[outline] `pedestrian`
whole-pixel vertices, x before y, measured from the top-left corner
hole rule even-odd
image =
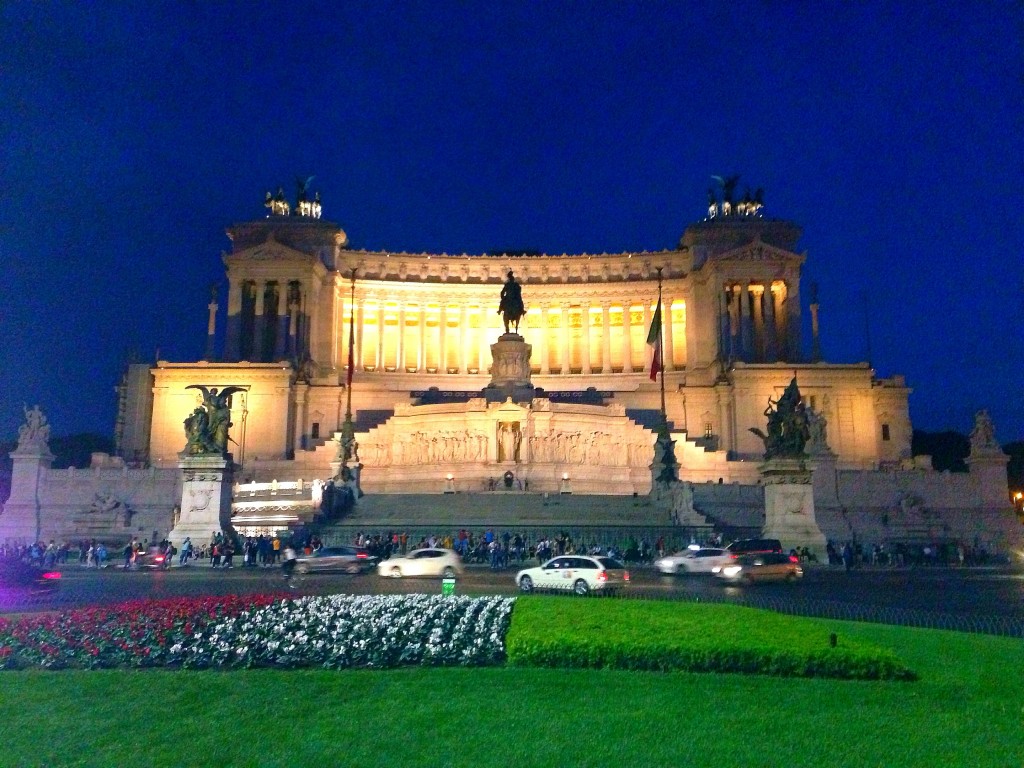
[[[295,568],[297,557],[296,552],[289,541],[283,548],[282,563],[282,572],[286,581],[290,581]]]
[[[187,537],[182,544],[179,556],[179,566],[185,565],[191,555],[192,549],[192,544],[189,536]]]

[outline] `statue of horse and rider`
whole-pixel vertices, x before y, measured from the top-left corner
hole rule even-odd
[[[522,298],[521,287],[515,279],[511,269],[507,274],[507,279],[501,291],[499,305],[497,313],[502,315],[506,335],[511,332],[518,333],[520,320],[525,315],[526,311]],[[514,331],[509,330],[514,326]]]

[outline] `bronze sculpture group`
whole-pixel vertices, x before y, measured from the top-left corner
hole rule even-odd
[[[184,452],[188,455],[206,455],[213,454],[222,456],[226,454],[229,438],[228,431],[231,426],[229,398],[236,392],[245,391],[244,387],[232,386],[226,387],[219,392],[216,387],[210,388],[200,385],[188,385],[186,389],[192,388],[201,390],[203,401],[184,421],[187,444]]]
[[[768,417],[767,434],[758,428],[750,428],[750,431],[759,436],[765,444],[764,459],[781,458],[801,458],[805,456],[804,449],[810,437],[810,423],[808,411],[804,404],[794,377],[782,395],[777,401],[770,399],[763,415]]]

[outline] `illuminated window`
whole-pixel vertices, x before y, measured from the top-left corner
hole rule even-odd
[[[704,426],[704,437],[709,440],[713,435],[713,426],[711,422],[706,422]]]

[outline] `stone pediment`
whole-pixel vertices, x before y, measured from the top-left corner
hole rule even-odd
[[[508,398],[505,402],[493,404],[488,410],[499,417],[521,418],[525,418],[528,413],[529,408],[514,403]]]
[[[721,262],[735,262],[739,261],[752,262],[785,262],[802,264],[805,260],[805,256],[768,244],[757,238],[757,240],[734,249],[710,256],[708,261]]]
[[[225,255],[224,259],[226,263],[242,261],[259,261],[296,262],[307,263],[315,260],[315,257],[269,238],[268,241],[247,249]]]

